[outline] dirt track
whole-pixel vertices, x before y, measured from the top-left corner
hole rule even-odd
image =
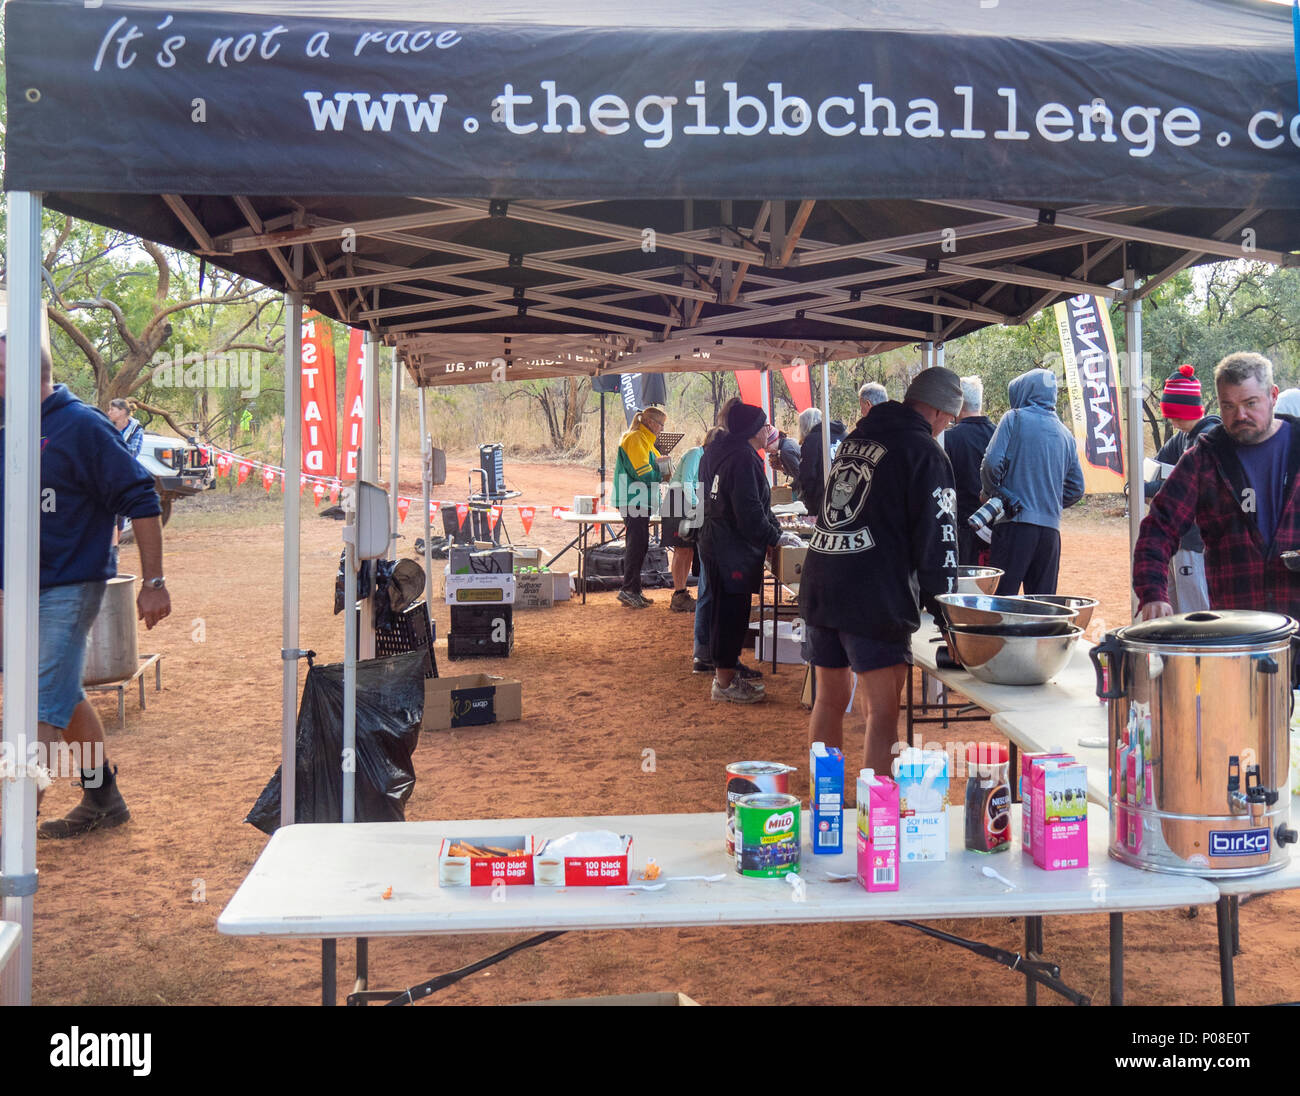
[[[251,482],[238,490],[245,502],[210,498],[178,508],[165,545],[175,615],[139,640],[141,652],[163,651],[163,690],[142,714],[129,697],[126,732],[117,730],[115,700],[97,700],[133,819],[124,827],[74,842],[40,843],[33,998],[40,1004],[314,1003],[318,998],[318,946],[219,937],[214,921],[267,840],[242,819],[279,762],[281,529],[265,520],[262,489]],[[750,710],[710,703],[707,678],[689,674],[691,617],[668,613],[665,594],[652,609],[633,615],[608,594],[518,616],[515,654],[508,662],[439,662],[442,672],[504,672],[524,682],[524,720],[500,726],[424,736],[415,757],[418,782],[407,811],[410,819],[718,810],[724,764],[745,757],[766,757],[805,766],[807,714],[796,705],[801,674],[787,668],[768,681],[769,703]],[[441,1003],[496,1003],[604,993],[681,990],[703,1003],[1012,1003],[1023,999],[1020,979],[991,963],[890,925],[574,933],[473,977],[433,999]],[[1127,1000],[1137,1005],[1218,1002],[1214,916],[1208,908],[1193,920],[1182,911],[1128,916]],[[1259,898],[1243,909],[1237,995],[1242,1004],[1294,999],[1300,965],[1292,934],[1300,895]],[[1127,617],[1126,528],[1122,519],[1071,514],[1064,534],[1062,592],[1098,595],[1112,625]],[[302,643],[330,661],[342,657],[342,623],[332,615],[333,576],[340,547],[339,524],[314,518],[308,504],[302,527]],[[372,986],[405,986],[504,946],[506,937],[372,941]],[[1047,923],[1047,949],[1071,984],[1105,1001],[1107,918],[1097,915]],[[540,507],[531,542],[557,548],[567,538],[548,506],[594,490],[594,473],[573,466],[513,465],[508,478]],[[993,919],[939,926],[1019,951],[1021,922]],[[62,815],[79,793],[61,784],[48,795],[45,812]],[[417,506],[403,528],[405,554],[414,540]],[[643,749],[656,751],[657,772],[642,772]],[[436,605],[438,635],[447,633],[446,609]],[[414,495],[417,470],[411,465],[402,486]],[[453,462],[449,482],[465,483],[465,470]],[[508,509],[509,530],[520,541],[519,517]],[[860,733],[845,744],[852,760],[860,747]],[[962,738],[981,734],[987,725],[966,725]],[[204,520],[203,509],[225,511],[218,520]]]

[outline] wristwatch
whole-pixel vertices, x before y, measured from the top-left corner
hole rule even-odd
[[[161,576],[155,578],[143,580],[143,585],[149,587],[156,589],[162,589],[165,585],[165,578]]]

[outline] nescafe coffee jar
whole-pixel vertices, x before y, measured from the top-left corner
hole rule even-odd
[[[965,845],[968,850],[984,853],[998,852],[1011,848],[1009,765],[1008,746],[995,743],[972,743],[967,748],[967,773],[965,815]]]

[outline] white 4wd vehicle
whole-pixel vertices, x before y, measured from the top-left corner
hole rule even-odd
[[[208,459],[205,450],[190,440],[150,433],[145,431],[142,446],[137,459],[154,477],[162,509],[162,518],[164,525],[169,518],[173,500],[190,496],[215,487],[215,467]]]

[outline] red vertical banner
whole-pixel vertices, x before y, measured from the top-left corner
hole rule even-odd
[[[791,395],[797,413],[801,413],[814,405],[810,368],[804,358],[794,358],[791,365],[780,370]]]
[[[362,431],[364,416],[364,336],[359,329],[353,328],[350,333],[345,385],[345,399],[343,411],[343,432],[341,448],[341,478],[345,483],[357,478],[356,454],[363,442]]]
[[[762,384],[760,372],[756,370],[736,370],[734,374],[742,401],[746,404],[763,408],[766,415],[767,409],[762,400]]]
[[[336,365],[331,330],[326,320],[319,313],[308,310],[303,315],[301,356],[302,456],[301,472],[316,474],[333,473],[337,466],[336,440],[337,408],[335,394]]]

